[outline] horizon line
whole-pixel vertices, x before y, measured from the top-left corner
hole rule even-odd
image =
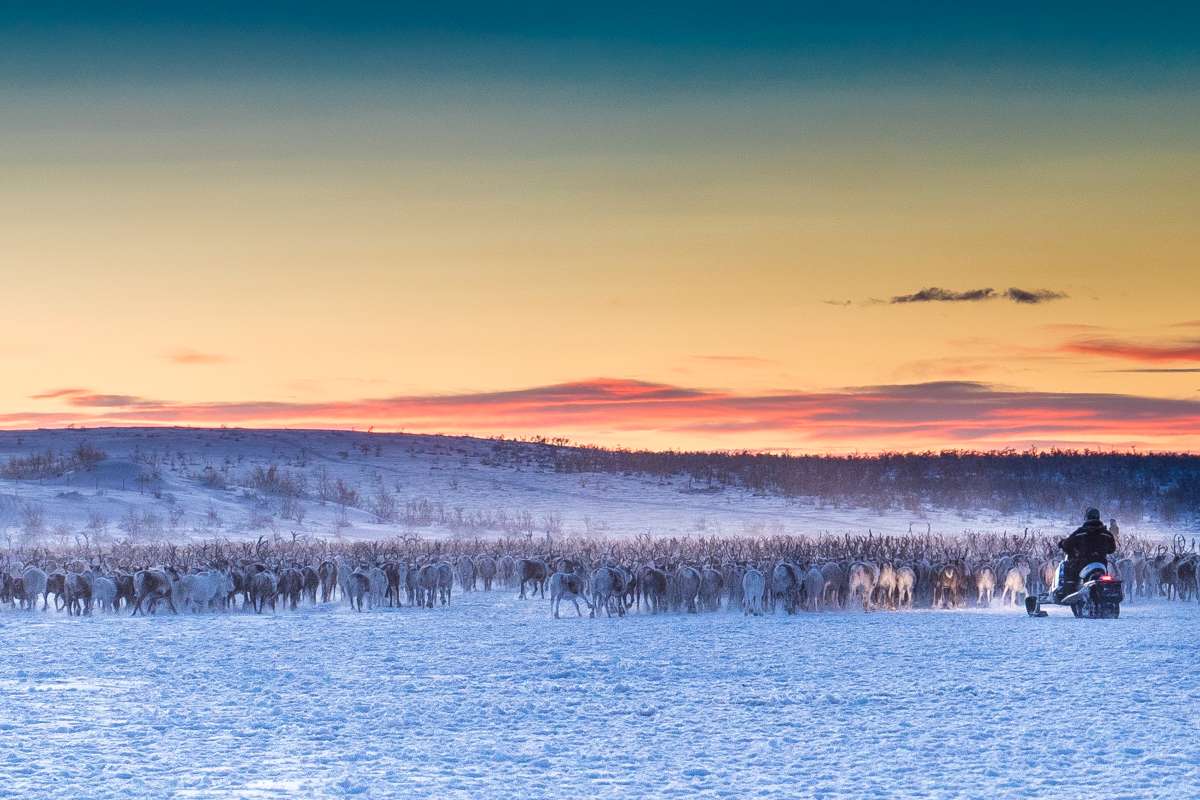
[[[920,456],[950,454],[987,456],[1065,454],[1092,456],[1157,456],[1200,457],[1200,451],[1184,449],[1163,449],[1133,444],[1122,446],[1107,446],[1096,444],[1028,443],[1023,446],[1010,445],[991,447],[944,447],[917,449],[860,448],[811,450],[800,448],[660,448],[602,444],[575,440],[565,436],[489,434],[444,432],[422,432],[354,427],[293,427],[238,425],[141,424],[88,426],[72,423],[58,427],[20,428],[0,428],[0,437],[45,433],[79,432],[170,431],[210,432],[361,434],[369,436],[464,439],[482,442],[503,442],[554,447],[566,449],[634,453],[692,455],[814,457],[842,458],[857,457],[873,458],[885,456]]]

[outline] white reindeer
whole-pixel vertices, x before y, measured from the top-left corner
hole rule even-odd
[[[763,599],[766,588],[766,579],[762,572],[753,568],[748,568],[745,572],[742,579],[743,599],[744,614],[758,616],[763,615]]]
[[[913,605],[916,582],[916,571],[910,566],[906,565],[896,568],[896,600],[897,608],[911,609]]]
[[[582,599],[589,609],[594,612],[592,604],[585,595],[583,578],[572,572],[556,572],[550,580],[551,603],[554,617],[559,619],[559,606],[563,599],[570,600],[576,608],[577,614],[581,618],[582,614],[577,600]]]
[[[803,580],[805,599],[804,607],[808,611],[818,611],[823,598],[825,586],[825,578],[819,567],[812,566],[804,573]]]
[[[864,613],[869,611],[871,607],[871,600],[879,575],[878,569],[872,562],[856,561],[850,565],[848,576],[848,604],[854,602],[855,597],[861,594]]]
[[[24,603],[28,610],[32,611],[36,608],[38,596],[43,599],[43,610],[47,610],[47,587],[48,577],[45,571],[37,567],[32,566],[25,569],[22,576],[25,594]]]
[[[386,597],[388,589],[388,579],[384,570],[378,567],[371,567],[368,573],[369,589],[368,604],[369,608],[382,607],[386,602]]]
[[[1014,603],[1019,604],[1027,593],[1026,580],[1028,569],[1028,565],[1017,565],[1009,568],[1005,576],[1002,594],[1002,604]]]

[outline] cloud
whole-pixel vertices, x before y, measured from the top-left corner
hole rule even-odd
[[[1033,305],[1065,298],[1069,296],[1062,292],[1046,289],[1028,290],[1015,287],[1010,287],[1000,294],[991,288],[984,288],[955,291],[937,287],[928,287],[911,294],[891,297],[890,304],[904,304],[938,302],[980,302],[1003,298],[1019,304]]]
[[[173,363],[181,365],[208,365],[226,363],[231,360],[225,355],[211,353],[207,353],[185,348],[181,348],[167,353],[166,358]]]
[[[114,394],[72,394],[67,401],[69,405],[84,408],[113,408],[134,407],[157,408],[163,406],[161,402],[130,395]]]
[[[1059,349],[1065,352],[1152,363],[1186,361],[1200,361],[1200,339],[1179,340],[1165,343],[1155,343],[1106,338],[1078,338],[1063,344]]]
[[[996,295],[995,291],[991,288],[974,289],[960,292],[952,291],[937,287],[927,287],[912,294],[895,296],[891,298],[891,304],[921,303],[928,302],[975,302],[993,299]]]
[[[882,300],[877,298],[869,298],[862,300],[854,300],[844,299],[840,300],[832,299],[822,300],[822,304],[838,307],[886,305],[889,301]]]
[[[85,395],[78,403],[90,413],[55,421],[85,424],[173,424],[269,427],[375,427],[379,429],[487,435],[561,434],[578,440],[620,443],[649,438],[657,442],[686,442],[689,446],[740,447],[769,438],[776,446],[815,450],[855,447],[870,449],[960,446],[1001,447],[1031,442],[1129,443],[1179,449],[1200,449],[1200,401],[1108,393],[1035,392],[1007,389],[972,381],[947,381],[847,388],[829,391],[739,394],[623,379],[601,378],[515,390],[444,395],[411,395],[320,403],[258,401],[198,403],[157,402],[125,395]]]
[[[1016,303],[1023,304],[1037,304],[1067,298],[1065,293],[1046,289],[1032,290],[1025,290],[1014,287],[1010,287],[1005,294],[1008,299]]]
[[[82,394],[86,394],[89,390],[82,388],[61,388],[46,391],[38,394],[31,395],[31,399],[54,399]]]
[[[1103,370],[1103,372],[1110,373],[1150,373],[1173,374],[1200,374],[1200,368],[1130,368],[1128,369],[1123,369]]]

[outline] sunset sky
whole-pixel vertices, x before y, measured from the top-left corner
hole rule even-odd
[[[835,451],[1070,444],[1200,451],[1200,18],[1194,4],[1062,3],[1047,17],[1041,4],[922,3],[788,4],[506,4],[96,3],[0,4],[0,367],[0,428],[125,424],[251,425],[545,436],[627,446]]]

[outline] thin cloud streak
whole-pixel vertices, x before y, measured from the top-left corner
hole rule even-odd
[[[1068,342],[1060,346],[1060,350],[1065,352],[1127,360],[1154,363],[1178,361],[1200,361],[1200,339],[1195,339],[1163,343],[1150,343],[1104,338],[1080,338]]]
[[[45,391],[37,394],[31,395],[31,399],[54,399],[87,393],[89,390],[82,388],[62,388]]]
[[[1118,374],[1200,374],[1200,368],[1129,368],[1127,369],[1118,369],[1102,370],[1100,372]]]
[[[167,354],[166,358],[174,364],[183,365],[210,365],[228,363],[230,359],[223,355],[198,351],[182,347]]]
[[[374,427],[381,429],[490,435],[568,434],[577,439],[618,441],[651,433],[661,441],[712,441],[710,446],[737,447],[739,436],[770,434],[795,446],[813,449],[837,447],[1007,446],[1010,442],[1036,440],[1132,441],[1181,449],[1200,448],[1200,401],[1118,394],[1036,392],[1005,389],[967,380],[850,388],[833,391],[746,395],[621,379],[597,379],[517,390],[453,395],[418,395],[319,403],[262,402],[171,403],[125,395],[85,394],[67,400],[82,412],[55,420],[83,424],[161,424],[324,427]],[[21,427],[21,419],[0,420],[6,427]]]

